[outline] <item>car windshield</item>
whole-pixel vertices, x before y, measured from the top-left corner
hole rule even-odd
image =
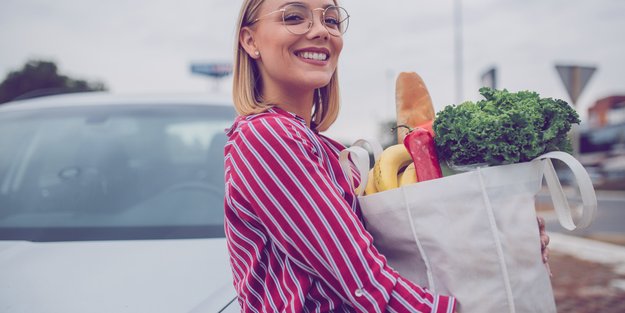
[[[224,131],[232,122],[234,111],[230,106],[164,105],[139,107],[135,106],[110,105],[110,106],[28,110],[0,113],[0,240],[63,241],[98,240],[158,239],[223,237],[223,206],[224,192],[223,169],[223,149],[226,139]]]

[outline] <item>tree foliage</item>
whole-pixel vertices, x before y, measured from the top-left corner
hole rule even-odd
[[[42,60],[29,60],[20,70],[10,72],[0,84],[0,103],[2,103],[22,98],[29,98],[47,95],[65,93],[91,91],[105,91],[107,88],[104,83],[98,81],[94,82],[89,82],[85,80],[72,78],[59,74],[57,65],[54,62]]]

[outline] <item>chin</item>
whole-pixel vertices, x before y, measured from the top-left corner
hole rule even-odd
[[[323,75],[310,75],[304,79],[306,80],[302,82],[302,85],[310,86],[311,89],[315,89],[327,86],[330,82],[333,75],[329,75],[325,74]]]

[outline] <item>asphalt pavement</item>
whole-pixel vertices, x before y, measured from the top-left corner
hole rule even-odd
[[[537,198],[537,208],[538,214],[544,217],[547,223],[547,231],[551,239],[549,246],[550,250],[550,266],[553,273],[552,282],[558,312],[575,313],[592,313],[596,312],[617,313],[625,313],[625,191],[609,191],[597,190],[598,208],[596,218],[592,224],[584,230],[568,231],[561,227],[558,222],[549,198],[544,190]],[[574,206],[581,202],[573,190],[567,189],[570,204]]]
[[[569,231],[561,227],[552,206],[550,198],[547,191],[543,189],[537,198],[537,208],[543,217],[545,217],[548,230],[579,237],[589,238],[625,246],[625,190],[621,191],[609,190],[596,190],[597,200],[598,204],[596,217],[592,224],[587,228],[573,231]],[[566,188],[565,191],[568,197],[569,203],[573,208],[581,204],[581,200],[572,188]]]

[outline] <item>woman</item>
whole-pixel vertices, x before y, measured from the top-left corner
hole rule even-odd
[[[363,226],[359,206],[350,184],[339,165],[338,155],[344,146],[318,133],[329,128],[338,114],[338,78],[336,69],[349,16],[334,0],[313,0],[302,2],[282,0],[245,0],[242,6],[238,25],[234,77],[234,103],[240,115],[228,131],[229,140],[225,148],[226,186],[225,209],[225,225],[235,286],[243,312],[449,312],[455,311],[455,298],[434,294],[404,278],[386,264],[386,259],[372,246],[372,238]]]

